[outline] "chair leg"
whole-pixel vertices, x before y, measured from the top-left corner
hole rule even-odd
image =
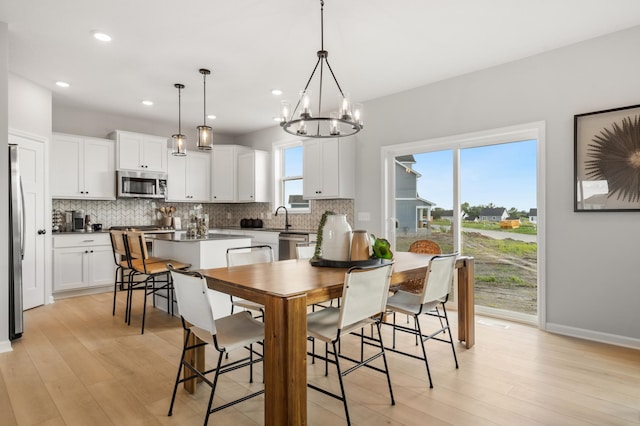
[[[178,368],[171,401],[168,413],[168,416],[172,416],[172,412],[179,383],[180,383],[180,379],[181,371],[183,368],[184,361],[191,331],[192,330],[187,330],[184,340],[183,348],[180,362]]]
[[[204,425],[208,424],[209,417],[212,411],[211,406],[212,408],[215,391],[217,384],[219,373],[221,367],[223,356],[223,352],[220,352],[218,358],[217,366],[216,368],[213,382],[211,392],[207,409],[206,417],[205,418]]]
[[[337,350],[337,346],[335,341],[332,343],[333,347],[333,351],[336,363],[336,365],[339,381],[341,391],[342,399],[345,411],[346,419],[348,425],[350,425],[350,419],[349,415],[347,402],[344,387],[343,380],[339,362],[339,354]]]
[[[127,289],[127,312],[125,316],[125,321],[129,326],[131,322],[132,299],[133,291],[133,278],[135,275],[134,271],[129,274]]]
[[[249,367],[250,373],[250,383],[253,383],[253,345],[251,344],[250,343],[249,348],[250,356],[249,354],[250,362]]]
[[[395,401],[392,388],[388,366],[387,360],[381,333],[381,324],[377,321],[376,325],[379,337],[380,347],[382,355],[384,366],[385,373],[387,378],[388,385],[390,393],[391,403],[393,405],[395,405]]]
[[[422,344],[421,345],[422,350],[426,367],[429,380],[430,384],[430,388],[433,388],[433,385],[429,366],[425,347],[425,343],[423,339],[422,338],[422,334],[420,324],[418,320],[417,319],[417,315],[415,315],[415,320],[416,328]]]
[[[446,309],[443,302],[442,308],[443,306],[444,319],[446,324],[446,328],[448,332],[453,353],[456,369],[459,368],[455,347],[453,340],[453,337],[451,332]]]
[[[143,312],[142,319],[141,334],[144,334],[145,323],[146,315],[147,298],[148,294],[147,285],[148,287],[148,283],[149,282],[145,281],[144,286],[144,293]],[[155,289],[155,278],[153,278],[152,283],[153,288]],[[154,294],[155,296],[155,291]]]
[[[396,313],[394,310],[393,314],[393,318],[392,337],[392,348],[395,349],[396,347],[396,326],[395,328],[396,322]]]
[[[122,278],[123,280],[123,271],[121,267],[117,266],[115,273],[114,285],[113,304],[112,316],[115,316],[116,300],[117,291],[118,283],[118,273],[121,272]]]

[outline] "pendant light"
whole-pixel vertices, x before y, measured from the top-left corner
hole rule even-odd
[[[212,148],[213,137],[212,132],[212,127],[206,125],[206,76],[210,74],[210,70],[206,69],[200,69],[199,71],[203,76],[203,90],[204,96],[203,121],[203,125],[197,126],[198,136],[197,147],[201,150],[211,150]]]
[[[300,92],[300,96],[295,107],[292,111],[289,102],[285,101],[281,103],[281,114],[280,123],[286,133],[313,138],[333,138],[352,135],[363,129],[362,104],[351,104],[347,94],[343,91],[328,61],[328,53],[324,48],[324,0],[320,0],[321,18],[320,22],[321,38],[321,49],[317,53],[317,61],[304,89]],[[339,92],[339,98],[338,111],[322,116],[322,109],[324,68],[325,64]],[[311,102],[311,92],[309,88],[315,74],[319,68],[319,85],[317,114],[313,114]]]
[[[178,133],[172,135],[172,142],[173,150],[172,155],[177,156],[186,156],[186,136],[182,134],[181,129],[181,91],[185,86],[182,84],[177,83],[173,85],[178,89],[178,104],[179,108],[178,122],[179,126]]]

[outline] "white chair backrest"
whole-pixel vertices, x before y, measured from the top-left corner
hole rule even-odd
[[[430,261],[426,275],[425,280],[422,297],[422,304],[438,300],[443,301],[452,289],[457,253],[448,255],[440,255],[433,257]]]
[[[340,311],[340,317],[338,327],[342,329],[347,326],[379,314],[385,310],[388,294],[393,265],[390,264],[373,268],[351,270],[346,273],[342,296]]]
[[[227,249],[227,263],[228,267],[262,263],[270,263],[274,261],[273,249],[269,246],[262,246],[244,247]]]
[[[316,244],[314,243],[310,243],[307,245],[297,245],[296,248],[296,255],[297,259],[310,259],[314,256],[316,248]]]
[[[213,310],[209,300],[207,282],[202,276],[194,276],[172,270],[171,272],[178,308],[181,315],[184,320],[193,325],[209,332],[214,336],[216,332]]]

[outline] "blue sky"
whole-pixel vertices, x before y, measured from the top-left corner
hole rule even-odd
[[[469,202],[472,206],[492,203],[496,206],[527,211],[536,207],[536,155],[537,144],[535,140],[464,149],[461,152],[461,202]],[[445,209],[451,209],[453,205],[453,152],[448,150],[429,153],[415,154],[416,163],[413,168],[423,175],[418,180],[418,192],[421,197],[433,202]]]

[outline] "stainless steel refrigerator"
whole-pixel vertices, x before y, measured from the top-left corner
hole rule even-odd
[[[9,265],[10,269],[9,274],[9,337],[12,341],[22,336],[24,325],[23,321],[22,262],[24,255],[24,226],[25,222],[24,201],[22,187],[19,173],[18,152],[18,145],[9,144],[9,221],[10,225],[9,234]]]

